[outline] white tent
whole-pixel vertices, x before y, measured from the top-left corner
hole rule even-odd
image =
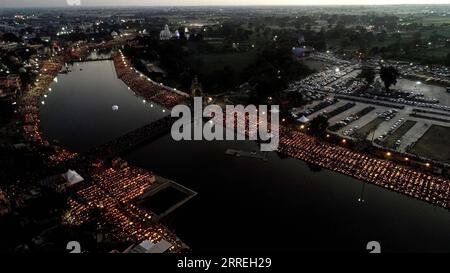
[[[73,185],[78,183],[84,180],[77,172],[69,169],[66,173],[62,174],[63,178],[66,180],[69,185]]]
[[[149,249],[148,248],[147,253],[163,253],[167,250],[172,246],[172,244],[163,239],[157,243]]]
[[[300,123],[305,123],[309,122],[309,119],[307,118],[303,115],[303,116],[297,119],[297,121],[302,122]]]
[[[159,243],[154,243],[149,240],[145,240],[143,241],[138,245],[134,247],[128,249],[123,252],[128,253],[163,253],[167,251],[172,245],[172,244],[163,239],[158,242]]]
[[[143,248],[147,251],[152,248],[155,244],[149,240],[145,240],[143,241],[138,245]]]

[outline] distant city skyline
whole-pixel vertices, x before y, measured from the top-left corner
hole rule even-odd
[[[334,0],[318,0],[314,1],[300,0],[279,0],[275,1],[271,0],[167,0],[163,1],[159,0],[31,0],[0,0],[1,4],[1,7],[60,7],[69,6],[69,3],[76,3],[81,2],[81,6],[207,6],[228,5],[233,6],[256,5],[330,5],[385,5],[408,4],[450,4],[450,0],[366,0],[342,0],[338,1]]]

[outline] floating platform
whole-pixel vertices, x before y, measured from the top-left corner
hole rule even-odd
[[[194,191],[186,187],[171,180],[155,175],[156,180],[154,185],[140,197],[138,198],[137,203],[141,206],[148,209],[153,212],[157,216],[154,220],[158,221],[166,216],[184,204],[198,194]]]
[[[260,159],[265,161],[269,160],[267,158],[267,152],[260,152],[254,151],[250,152],[246,151],[231,149],[227,149],[225,153],[225,154],[234,156],[239,157],[246,157]]]

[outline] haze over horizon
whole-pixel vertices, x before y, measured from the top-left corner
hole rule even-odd
[[[433,0],[429,1],[423,0],[344,0],[340,1],[332,0],[317,0],[312,2],[305,0],[280,0],[276,1],[270,0],[165,0],[167,1],[156,0],[74,0],[0,0],[1,7],[61,7],[74,5],[74,3],[81,2],[81,7],[108,6],[222,6],[238,6],[261,5],[270,5],[274,6],[283,5],[303,5],[307,6],[322,5],[387,5],[410,4],[422,4],[426,5],[437,4],[450,4],[450,0]]]

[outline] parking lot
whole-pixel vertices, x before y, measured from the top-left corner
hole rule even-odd
[[[414,81],[407,79],[399,79],[397,83],[393,88],[399,90],[411,92],[415,94],[422,94],[426,97],[436,98],[439,102],[439,104],[450,106],[450,93],[446,92],[446,88],[440,86],[427,84],[420,81]]]
[[[414,107],[408,106],[403,109],[396,109],[384,106],[375,105],[368,103],[354,102],[341,99],[337,102],[307,116],[311,120],[319,115],[329,113],[349,103],[355,103],[354,106],[334,116],[329,119],[330,127],[347,119],[348,124],[333,132],[343,137],[358,139],[363,136],[366,139],[374,142],[374,144],[396,150],[400,152],[405,152],[429,130],[432,125],[450,127],[450,123],[440,121],[414,117],[410,116],[413,111]],[[357,113],[369,107],[374,107],[375,109],[353,121],[346,118],[353,116]],[[450,117],[442,116],[445,118],[450,121]],[[426,114],[429,116],[440,116],[438,115]]]
[[[390,92],[385,91],[381,81],[378,76],[375,84],[368,89],[362,80],[357,78],[361,68],[360,64],[341,60],[330,54],[315,54],[314,58],[329,64],[327,69],[314,74],[300,81],[292,82],[286,92],[300,92],[312,102],[294,113],[304,115],[310,120],[320,115],[327,115],[329,119],[329,131],[342,137],[358,140],[366,139],[376,145],[402,152],[408,152],[419,141],[423,141],[423,137],[429,133],[430,128],[442,127],[450,129],[450,94],[446,87],[432,84],[425,80],[415,80],[408,78],[400,78]],[[448,71],[441,68],[428,68],[424,66],[422,70],[435,77],[442,77]],[[409,77],[409,71],[417,67],[408,64],[400,71],[405,71],[405,75]],[[423,152],[423,146],[418,145],[414,151]],[[319,100],[320,93],[326,95],[326,101],[323,95]],[[448,150],[448,146],[441,148]]]

